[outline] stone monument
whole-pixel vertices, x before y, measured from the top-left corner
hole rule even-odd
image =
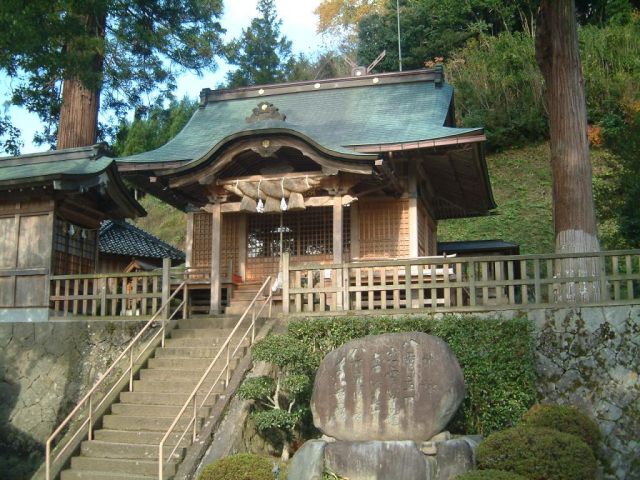
[[[311,403],[314,424],[324,435],[322,439],[306,442],[293,458],[288,473],[289,480],[321,480],[324,471],[334,472],[352,480],[447,480],[473,467],[473,450],[478,442],[478,438],[451,439],[448,432],[442,432],[464,399],[464,380],[462,371],[453,353],[446,343],[437,337],[417,332],[408,332],[364,337],[347,343],[329,353],[322,362],[316,376]]]

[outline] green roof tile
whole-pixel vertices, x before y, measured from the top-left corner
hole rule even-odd
[[[405,82],[371,83],[366,85],[343,87],[340,81],[319,83],[320,87],[316,89],[310,84],[300,84],[303,91],[291,91],[284,93],[267,88],[263,96],[255,96],[256,86],[249,98],[234,98],[209,101],[199,108],[185,127],[173,140],[156,150],[118,159],[119,163],[143,163],[189,161],[201,158],[228,139],[243,132],[278,131],[295,132],[334,152],[355,154],[350,146],[404,143],[437,139],[461,135],[480,130],[444,127],[452,101],[453,91],[449,84],[434,81],[414,80]],[[251,116],[253,109],[263,101],[271,103],[287,118],[284,122],[271,120],[247,123],[246,118]]]

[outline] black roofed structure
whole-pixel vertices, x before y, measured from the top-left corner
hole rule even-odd
[[[220,312],[224,289],[229,299],[238,284],[260,282],[267,276],[278,274],[284,252],[295,262],[338,263],[360,259],[403,258],[436,255],[437,221],[442,219],[486,215],[495,207],[483,152],[485,137],[482,128],[456,128],[452,87],[445,82],[441,67],[425,70],[214,91],[206,89],[201,92],[199,108],[179,135],[157,150],[117,159],[119,170],[135,185],[188,213],[187,265],[208,279],[211,296],[210,312]]]
[[[100,227],[98,236],[99,240],[99,271],[112,272],[127,270],[132,262],[136,262],[137,268],[145,269],[156,268],[162,266],[162,259],[167,258],[171,259],[173,265],[179,265],[185,261],[185,254],[178,249],[136,226],[126,221],[120,220],[105,220]]]

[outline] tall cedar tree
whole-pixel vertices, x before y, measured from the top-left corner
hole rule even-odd
[[[252,19],[249,27],[243,30],[242,35],[227,46],[227,57],[230,64],[238,67],[235,71],[229,72],[226,77],[228,88],[260,84],[277,83],[288,79],[290,70],[295,62],[291,53],[291,43],[285,36],[281,36],[280,31],[282,21],[278,19],[274,0],[259,0],[257,7],[259,16]]]
[[[536,42],[536,57],[546,83],[549,109],[551,160],[553,183],[554,223],[556,238],[556,252],[587,252],[599,250],[592,187],[592,174],[587,133],[587,117],[583,78],[578,43],[577,25],[574,0],[543,0],[538,16]]]
[[[97,135],[97,114],[100,107],[114,110],[116,116],[122,116],[127,110],[140,106],[152,96],[164,97],[175,87],[176,75],[186,69],[199,73],[216,67],[214,58],[221,50],[220,36],[224,31],[218,22],[222,9],[222,0],[33,0],[25,3],[21,0],[3,0],[0,4],[0,69],[12,78],[12,102],[38,114],[48,128],[35,139],[40,143],[54,143],[58,138],[58,149],[95,143]]]

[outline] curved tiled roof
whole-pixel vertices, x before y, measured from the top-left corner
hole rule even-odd
[[[108,220],[102,223],[99,232],[99,252],[104,253],[137,257],[156,258],[169,258],[172,260],[181,261],[185,261],[185,254],[181,251],[147,232],[125,221],[114,221]]]
[[[357,146],[406,143],[454,137],[482,130],[471,128],[457,128],[445,126],[452,103],[453,88],[442,81],[424,80],[428,74],[439,80],[441,72],[417,71],[403,74],[385,75],[317,82],[256,87],[230,91],[203,92],[202,104],[182,131],[168,143],[155,150],[117,159],[119,164],[148,164],[167,162],[188,162],[206,157],[228,138],[240,132],[260,132],[274,127],[295,132],[308,138],[329,151],[357,155],[353,148]],[[268,102],[287,118],[283,121],[265,121],[247,122],[254,108],[261,102]]]

